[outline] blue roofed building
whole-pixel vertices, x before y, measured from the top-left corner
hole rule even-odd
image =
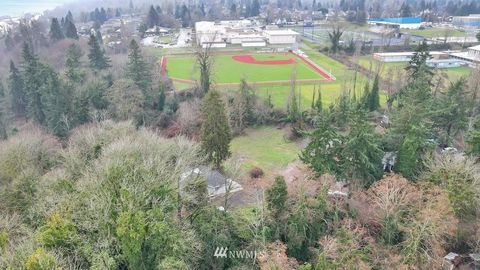
[[[419,29],[423,24],[422,18],[418,17],[402,17],[398,18],[372,18],[368,20],[369,25],[374,25],[381,26],[397,28],[412,29]]]

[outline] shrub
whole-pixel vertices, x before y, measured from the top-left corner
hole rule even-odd
[[[76,231],[73,225],[69,223],[66,219],[62,218],[59,213],[53,213],[49,218],[46,224],[40,228],[39,240],[47,247],[69,247],[74,244],[74,242],[76,239]]]
[[[427,169],[422,178],[441,187],[447,192],[450,203],[457,217],[462,219],[467,220],[475,217],[480,206],[480,171],[474,159],[455,155],[445,154],[434,159],[434,160],[427,164]]]
[[[251,178],[261,178],[264,174],[264,173],[262,169],[258,167],[254,167],[250,170],[250,174],[249,172]]]
[[[161,261],[157,268],[159,270],[187,270],[188,268],[188,266],[182,261],[173,257],[168,257]]]
[[[58,157],[60,145],[54,137],[47,135],[38,128],[31,127],[5,141],[0,142],[0,183],[13,180],[28,170],[41,174],[51,168],[55,163]]]
[[[200,133],[201,123],[201,102],[197,99],[185,102],[180,104],[180,106],[177,112],[178,116],[176,122],[178,126],[180,135],[187,136],[189,138],[193,138]]]
[[[35,201],[35,197],[37,190],[40,176],[53,167],[57,162],[59,155],[60,146],[57,140],[51,136],[45,134],[39,129],[34,127],[27,128],[21,133],[11,137],[7,140],[0,143],[0,209],[11,212],[15,211],[21,214],[25,214]]]
[[[136,130],[132,123],[128,121],[124,122],[116,123],[112,121],[107,121],[100,123],[81,126],[72,131],[67,148],[63,153],[64,165],[68,173],[75,179],[79,177],[85,171],[85,167],[100,156],[103,151],[104,146],[120,138],[133,134]]]
[[[7,245],[8,237],[8,233],[5,231],[4,230],[0,230],[0,251]]]
[[[25,263],[25,269],[28,270],[51,270],[58,269],[58,263],[54,256],[48,253],[43,249],[39,248],[33,252],[27,259]]]

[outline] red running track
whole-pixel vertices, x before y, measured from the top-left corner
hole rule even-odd
[[[296,64],[296,61],[290,58],[285,60],[258,60],[253,57],[250,55],[234,55],[236,56],[232,56],[232,59],[239,62],[251,64],[268,65],[279,65]]]
[[[167,70],[167,57],[163,56],[161,60],[161,75],[165,75]]]
[[[302,60],[302,61],[313,69],[322,76],[329,81],[334,81],[337,79],[330,74],[315,64],[310,60],[300,55],[295,53],[296,52],[290,52],[293,54]]]

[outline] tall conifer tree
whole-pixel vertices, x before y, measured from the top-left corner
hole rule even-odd
[[[59,22],[57,18],[52,18],[51,22],[50,31],[50,37],[52,41],[58,41],[64,39],[65,37]]]
[[[26,115],[26,96],[24,86],[24,82],[22,76],[20,72],[15,65],[13,61],[11,61],[10,64],[9,87],[11,98],[11,104],[13,112],[17,117]]]
[[[201,132],[202,133],[201,144],[202,151],[204,152],[208,161],[213,163],[215,168],[219,169],[223,161],[227,159],[231,154],[229,147],[232,137],[223,102],[219,94],[216,90],[210,90],[204,98],[202,108],[202,114],[203,120]]]
[[[105,51],[101,48],[99,41],[95,35],[91,34],[90,38],[88,43],[90,47],[90,52],[88,56],[90,63],[90,67],[96,72],[101,71],[112,66],[110,64],[110,59],[105,55]]]
[[[151,75],[149,71],[148,67],[142,56],[139,45],[136,41],[132,39],[130,43],[127,67],[127,73],[128,77],[136,83],[138,87],[144,91],[148,88],[151,83]]]

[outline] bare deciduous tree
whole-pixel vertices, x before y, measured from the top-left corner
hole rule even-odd
[[[212,82],[212,75],[214,60],[212,53],[212,45],[216,38],[217,34],[216,33],[212,36],[211,41],[205,43],[201,43],[196,49],[195,53],[196,59],[200,72],[200,88],[203,95],[210,89]]]

